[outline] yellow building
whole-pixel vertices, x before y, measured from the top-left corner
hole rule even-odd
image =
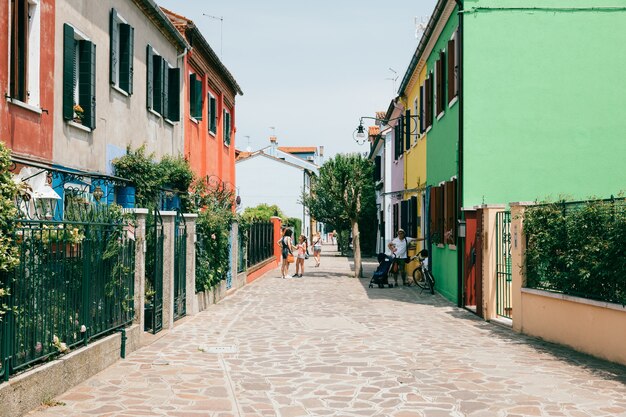
[[[427,212],[425,191],[427,176],[427,168],[426,164],[427,156],[427,139],[426,134],[423,130],[420,116],[422,107],[420,86],[424,84],[427,72],[425,62],[421,62],[410,76],[410,81],[399,98],[406,112],[410,112],[410,144],[405,145],[409,148],[405,151],[404,164],[404,190],[403,199],[409,211],[409,218],[407,224],[411,230],[406,231],[410,237],[424,238],[426,222],[425,216]],[[425,242],[419,241],[416,247],[416,251],[420,250],[425,247]],[[410,270],[415,269],[413,264],[407,269]],[[411,251],[411,255],[416,252]]]

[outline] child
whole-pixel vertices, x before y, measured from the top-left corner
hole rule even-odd
[[[296,247],[297,252],[296,267],[296,274],[292,276],[295,278],[298,277],[302,278],[302,275],[304,271],[304,260],[305,260],[308,247],[307,239],[304,235],[300,235],[298,243]]]

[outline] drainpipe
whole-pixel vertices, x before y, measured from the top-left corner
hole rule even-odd
[[[459,54],[459,72],[458,76],[459,80],[459,123],[458,166],[457,204],[457,219],[463,217],[464,215],[461,209],[463,206],[462,196],[463,198],[463,165],[464,157],[463,153],[464,135],[464,116],[463,107],[464,103],[463,96],[463,73],[464,69],[463,65],[464,45],[463,18],[464,20],[463,7],[463,0],[455,0],[459,10],[459,26],[458,30]],[[461,239],[457,234],[457,261],[458,269],[457,273],[458,277],[458,307],[464,307],[464,270],[463,266],[464,256],[464,245],[461,245]],[[458,224],[455,226],[458,228]]]

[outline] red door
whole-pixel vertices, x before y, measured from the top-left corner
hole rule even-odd
[[[476,290],[476,245],[477,217],[475,211],[465,211],[466,229],[464,261],[465,297],[464,304],[468,307],[476,307],[477,303],[476,302],[477,297]]]

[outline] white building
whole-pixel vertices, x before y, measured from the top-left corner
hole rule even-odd
[[[302,232],[307,236],[311,237],[311,217],[301,201],[303,192],[310,192],[311,177],[319,175],[319,166],[277,148],[276,138],[272,138],[272,145],[263,149],[250,153],[242,153],[236,162],[236,173],[239,192],[241,199],[240,209],[255,207],[260,204],[277,205],[286,216],[302,219]]]

